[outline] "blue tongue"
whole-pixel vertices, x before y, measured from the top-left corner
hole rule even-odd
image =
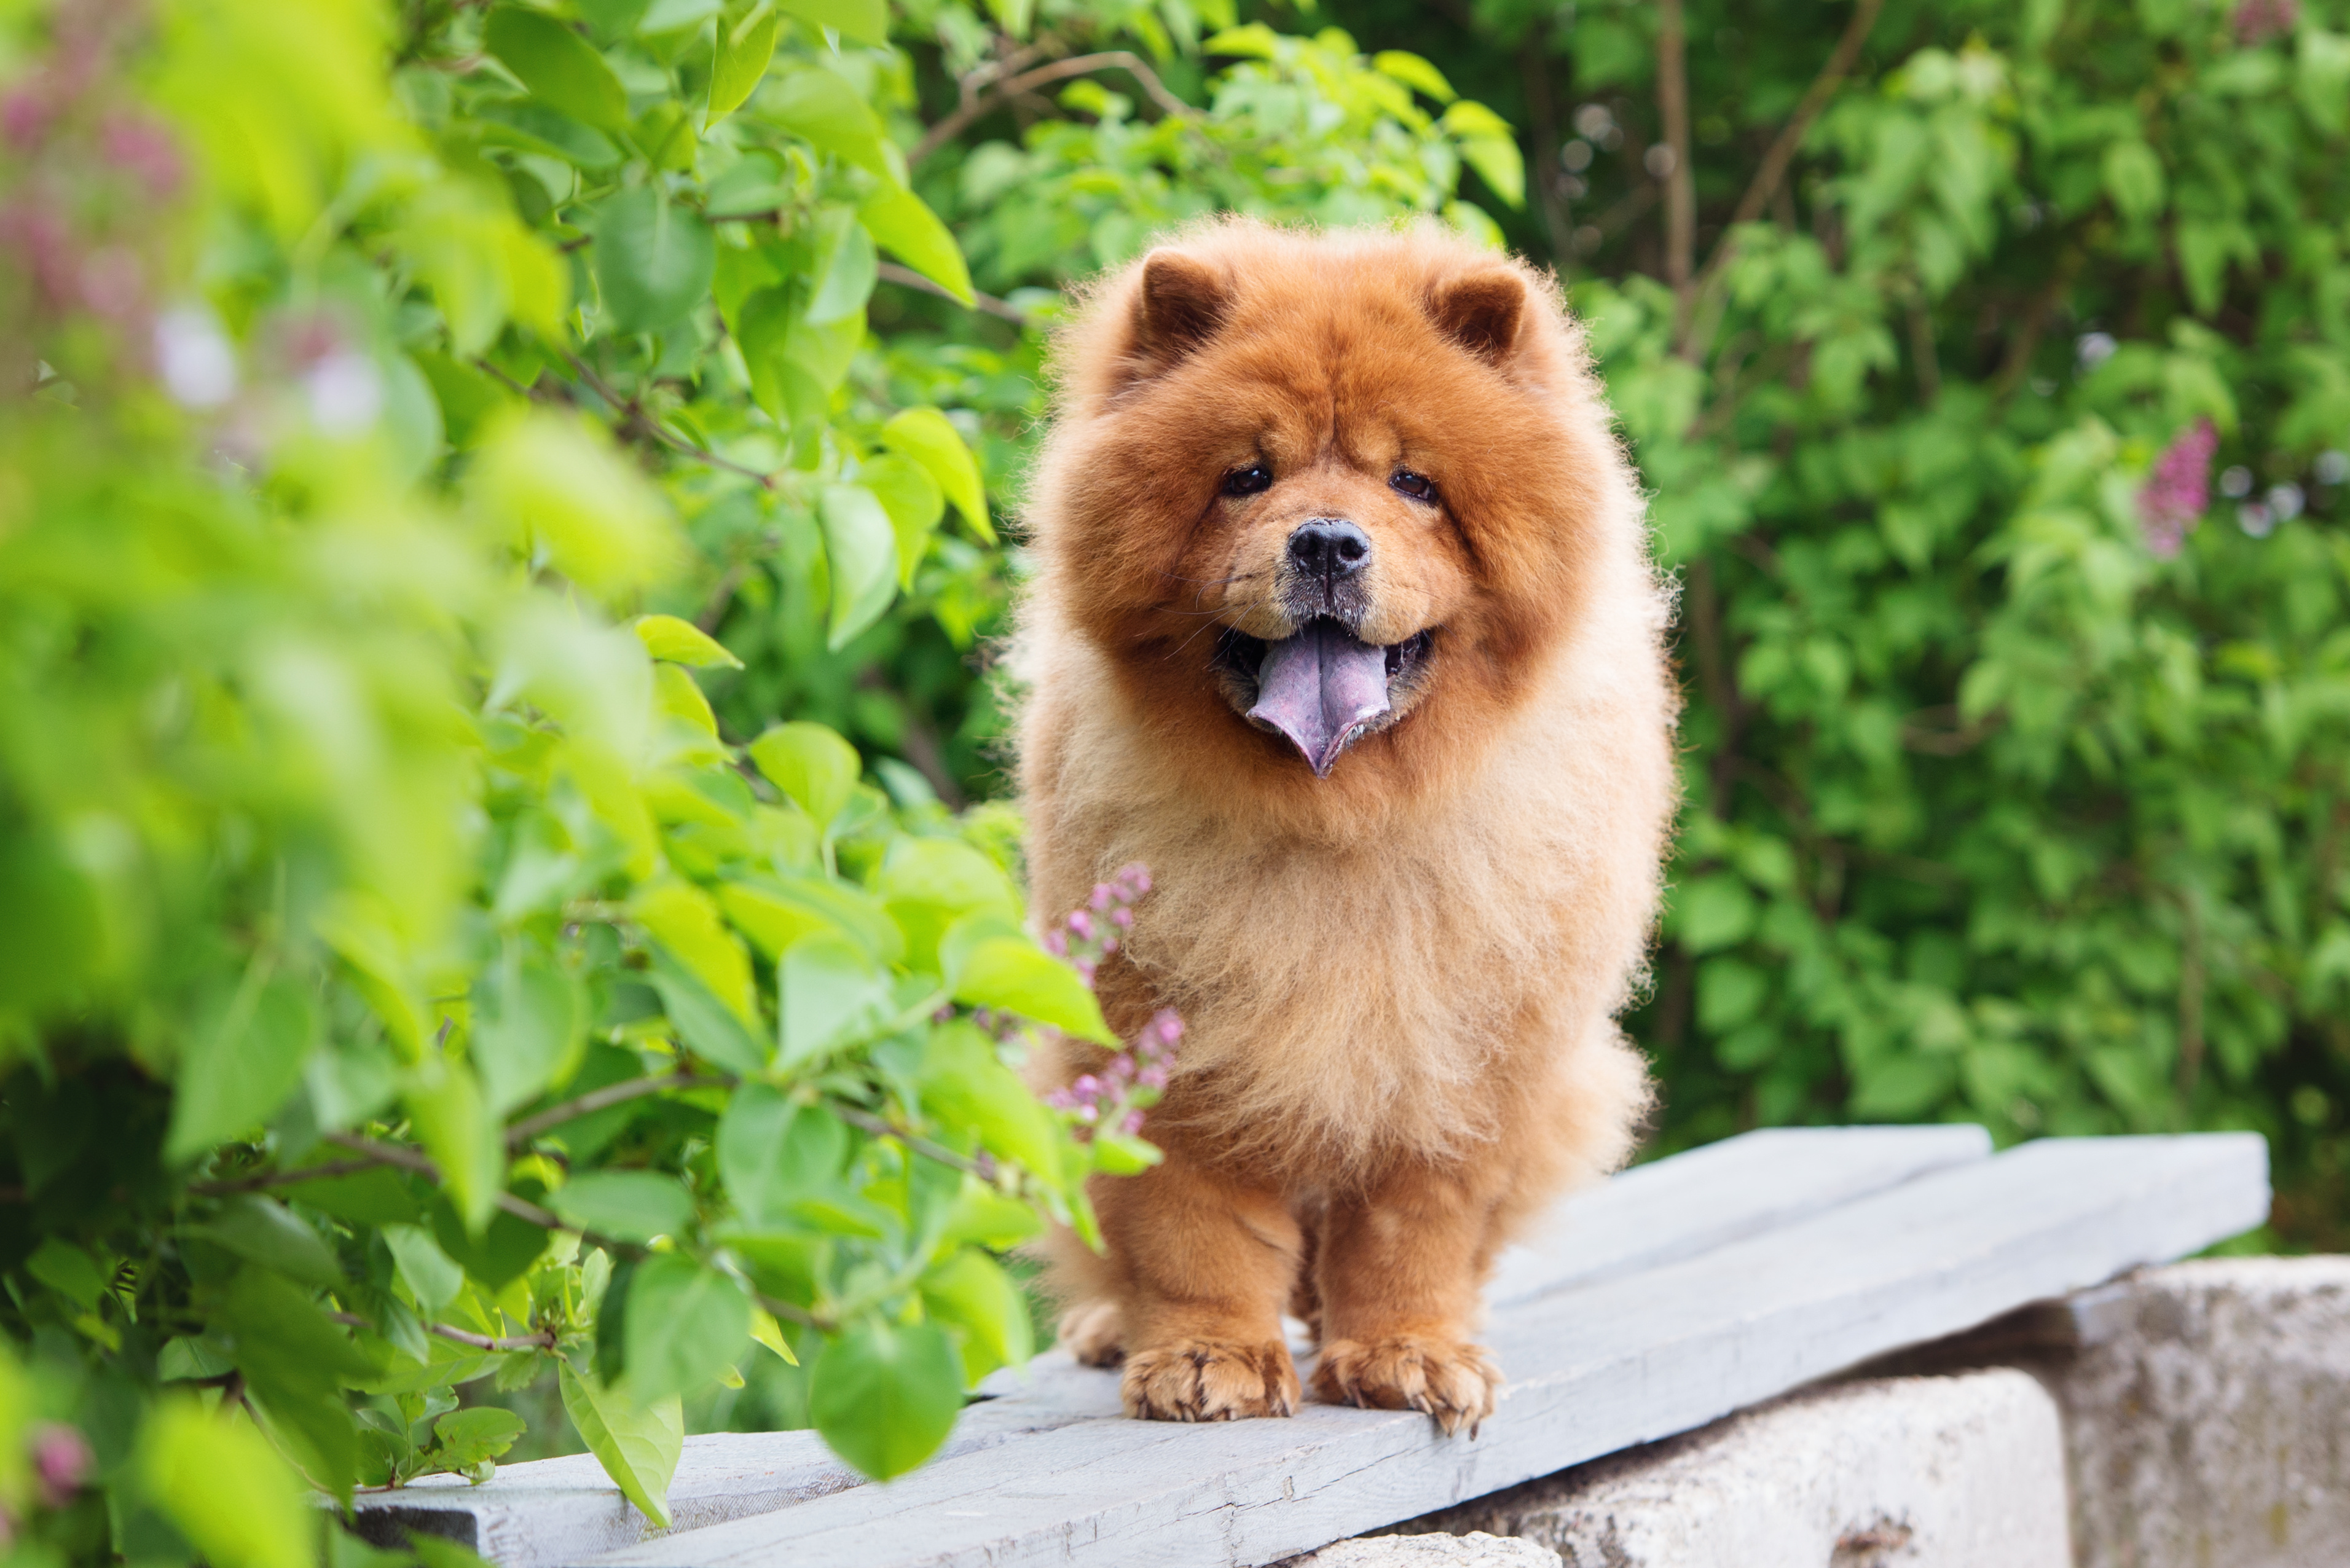
[[[1334,620],[1317,619],[1289,638],[1269,644],[1259,670],[1259,699],[1246,716],[1259,726],[1281,732],[1293,742],[1318,777],[1326,777],[1336,758],[1367,725],[1388,711],[1385,649],[1357,641]]]

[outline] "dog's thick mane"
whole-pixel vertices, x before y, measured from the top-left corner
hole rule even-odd
[[[1103,469],[1138,398],[1138,265],[1100,285],[1061,342],[1059,419],[1041,465],[1028,519],[1038,575],[1021,611],[1015,672],[1028,689],[1019,732],[1035,908],[1048,913],[1074,907],[1094,881],[1131,859],[1150,865],[1157,885],[1107,984],[1114,1022],[1129,1030],[1151,1004],[1183,1011],[1187,1127],[1233,1156],[1343,1183],[1396,1161],[1455,1158],[1546,1106],[1554,1136],[1510,1156],[1560,1176],[1596,1174],[1622,1159],[1644,1092],[1640,1067],[1611,1023],[1640,979],[1674,785],[1669,738],[1676,702],[1660,652],[1670,595],[1650,566],[1639,494],[1554,282],[1433,228],[1323,239],[1242,221],[1195,228],[1174,244],[1232,283],[1242,334],[1267,297],[1345,354],[1352,310],[1370,331],[1430,331],[1423,308],[1448,280],[1508,268],[1531,301],[1498,392],[1483,380],[1463,394],[1463,423],[1503,407],[1515,447],[1482,464],[1491,496],[1462,487],[1479,523],[1471,551],[1492,588],[1429,707],[1361,742],[1326,781],[1316,780],[1196,688],[1198,656],[1154,637],[1138,595],[1151,531],[1181,524],[1138,486],[1129,516],[1106,518]],[[1367,303],[1326,306],[1314,278],[1336,270]]]

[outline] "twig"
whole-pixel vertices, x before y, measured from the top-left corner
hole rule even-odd
[[[912,269],[893,263],[879,262],[876,268],[877,276],[883,281],[932,294],[960,304],[963,303],[943,286]],[[1022,327],[1030,325],[1030,318],[1025,313],[1003,300],[974,290],[971,306]]]
[[[1762,213],[1775,193],[1811,125],[1856,62],[1881,9],[1883,0],[1858,0],[1855,12],[1831,56],[1766,153],[1752,182],[1733,213],[1729,228],[1752,221]],[[1716,255],[1728,244],[1727,228],[1722,241],[1717,243]]]
[[[394,1165],[414,1171],[439,1185],[443,1179],[437,1163],[419,1151],[348,1133],[326,1133],[322,1140],[373,1158],[378,1163]],[[496,1207],[544,1230],[576,1229],[552,1211],[502,1189],[496,1197]],[[604,1247],[626,1246],[592,1231],[581,1230],[578,1233],[594,1243]]]
[[[1197,112],[1168,89],[1149,65],[1129,51],[1116,50],[1075,57],[1032,69],[996,83],[985,93],[972,92],[951,114],[929,129],[905,159],[910,167],[917,164],[974,121],[1005,101],[1053,82],[1106,68],[1123,69],[1134,78],[1161,110],[1171,117],[1190,119]]]
[[[754,1299],[760,1307],[774,1316],[826,1333],[833,1332],[837,1325],[835,1320],[764,1293],[754,1292]]]
[[[1793,161],[1812,125],[1857,59],[1880,11],[1883,0],[1857,0],[1855,12],[1835,49],[1770,147],[1709,257],[1695,285],[1698,294],[1710,294],[1733,253],[1737,228],[1759,217],[1781,189]],[[1685,327],[1680,356],[1693,361],[1701,358],[1705,348],[1691,318]]]
[[[283,1169],[225,1181],[191,1184],[189,1190],[200,1196],[220,1197],[337,1178],[382,1167],[386,1162],[371,1156],[296,1168]]]
[[[941,1164],[977,1175],[985,1180],[994,1181],[999,1170],[993,1158],[983,1152],[967,1157],[897,1126],[878,1116],[835,1102],[830,1106],[842,1120],[879,1137],[884,1137],[901,1143],[911,1151]]]
[[[488,1336],[428,1321],[423,1325],[425,1332],[449,1341],[488,1351],[510,1351],[530,1349],[553,1349],[557,1342],[553,1333],[547,1332],[524,1336]],[[338,1312],[326,1314],[333,1321],[345,1325],[380,1332],[372,1321],[349,1313]]]
[[[570,1120],[633,1099],[669,1089],[724,1085],[728,1080],[680,1071],[665,1075],[628,1080],[582,1094],[511,1126],[505,1135],[509,1148],[524,1147],[540,1134]]]
[[[1695,202],[1689,116],[1685,22],[1681,0],[1660,0],[1657,87],[1660,119],[1672,163],[1667,176],[1666,275],[1679,299],[1678,310],[1684,327],[1689,315],[1694,244]]]
[[[766,490],[773,492],[778,483],[775,476],[747,466],[701,447],[671,431],[645,412],[639,400],[622,396],[575,354],[565,350],[564,358],[598,397],[625,413],[624,428],[639,429],[667,448],[713,467],[751,479]]]

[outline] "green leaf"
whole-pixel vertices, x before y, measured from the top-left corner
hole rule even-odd
[[[735,1091],[719,1124],[715,1151],[720,1174],[737,1211],[754,1227],[783,1223],[794,1200],[833,1188],[838,1181],[851,1146],[848,1130],[836,1115],[820,1106],[799,1104],[782,1091],[763,1084],[745,1084]]]
[[[781,994],[781,1048],[775,1064],[778,1069],[798,1066],[870,1034],[889,1020],[891,997],[888,976],[877,969],[868,953],[840,936],[819,931],[797,940],[784,953],[778,966]]]
[[[815,26],[833,28],[849,39],[877,47],[888,46],[888,10],[884,0],[779,0],[779,9]]]
[[[299,1082],[317,1032],[316,1014],[307,988],[287,976],[240,987],[217,1020],[194,1031],[178,1068],[166,1158],[181,1163],[227,1139],[254,1130],[277,1110]]]
[[[747,954],[723,922],[715,900],[696,885],[671,877],[640,888],[629,901],[629,913],[744,1024],[756,1027],[760,1018],[755,986]]]
[[[810,234],[822,256],[814,291],[802,317],[809,325],[826,325],[862,315],[878,277],[874,241],[847,209],[833,208],[820,213]]]
[[[623,190],[606,199],[592,215],[594,267],[605,310],[604,326],[615,334],[650,331],[681,321],[710,294],[716,265],[716,244],[711,228],[699,215],[671,201],[664,190],[647,185]]]
[[[2118,212],[2130,223],[2145,222],[2159,214],[2164,205],[2167,182],[2161,161],[2151,147],[2137,138],[2122,138],[2107,146],[2102,162],[2104,183]]]
[[[891,186],[903,186],[902,166],[885,143],[883,128],[866,100],[850,83],[827,69],[808,67],[781,79],[763,101],[763,110],[787,130],[816,147],[879,175]]]
[[[723,645],[691,623],[675,616],[658,614],[639,617],[631,625],[651,658],[697,668],[718,666],[737,670],[743,669],[743,661]]]
[[[562,1403],[576,1430],[619,1490],[658,1528],[668,1529],[671,1522],[665,1496],[681,1454],[683,1429],[682,1404],[675,1395],[640,1406],[579,1370],[567,1358],[559,1363],[558,1375]]]
[[[86,1312],[95,1310],[107,1285],[104,1273],[87,1251],[57,1236],[45,1238],[24,1265],[36,1280],[62,1294]]]
[[[1670,904],[1681,946],[1694,957],[1743,941],[1752,929],[1758,915],[1754,901],[1744,884],[1734,877],[1720,874],[1706,876],[1673,892]]]
[[[646,1171],[599,1169],[580,1173],[546,1198],[546,1206],[573,1226],[619,1241],[642,1243],[660,1236],[682,1234],[691,1228],[694,1206],[686,1187],[677,1178]]]
[[[944,1126],[974,1129],[988,1148],[1050,1181],[1060,1177],[1062,1137],[1047,1112],[1015,1075],[996,1057],[993,1043],[969,1021],[957,1020],[930,1029],[920,1068],[919,1095],[926,1113]]]
[[[905,457],[890,452],[862,464],[856,482],[872,493],[889,515],[895,539],[900,592],[911,592],[918,569],[929,548],[930,537],[945,507],[945,498],[935,480],[924,469]]]
[[[837,652],[880,618],[895,597],[897,572],[895,534],[887,513],[871,492],[857,485],[835,483],[823,489],[819,510],[831,582],[831,611],[827,648]]]
[[[638,1268],[631,1282],[626,1324],[626,1383],[630,1396],[640,1402],[697,1390],[718,1378],[725,1368],[741,1359],[752,1329],[752,1302],[734,1280],[689,1258],[671,1253],[650,1257]]]
[[[962,1329],[963,1373],[966,1383],[974,1384],[999,1366],[1024,1366],[1034,1352],[1033,1334],[1026,1300],[1019,1287],[995,1262],[975,1249],[962,1247],[923,1276],[919,1288],[929,1317]]]
[[[926,471],[979,537],[993,545],[995,540],[979,469],[960,431],[938,410],[930,407],[901,410],[884,426],[880,437],[887,447],[912,460]]]
[[[433,1424],[438,1462],[452,1470],[465,1470],[508,1451],[527,1429],[527,1423],[513,1412],[497,1407],[475,1407],[442,1415]]]
[[[502,6],[493,12],[483,28],[484,47],[511,70],[538,98],[557,110],[606,131],[625,132],[629,119],[626,90],[608,64],[591,44],[551,16],[516,6]]]
[[[1375,69],[1441,103],[1451,104],[1458,96],[1440,69],[1419,56],[1401,51],[1387,50],[1374,56],[1372,61]]]
[[[775,50],[783,16],[775,9],[756,5],[737,21],[719,18],[708,98],[708,119],[712,125],[747,100],[764,76]]]
[[[903,187],[883,187],[858,208],[858,218],[873,241],[968,306],[975,301],[964,257],[951,233],[917,195]]]
[[[219,1213],[209,1223],[192,1228],[194,1232],[243,1257],[307,1284],[330,1290],[345,1282],[343,1272],[331,1248],[316,1231],[283,1205],[257,1194],[245,1194],[225,1199]]]
[[[423,1309],[435,1313],[454,1300],[464,1285],[464,1270],[442,1249],[431,1231],[420,1224],[401,1223],[383,1225],[380,1231],[393,1258],[400,1276]]]
[[[494,1212],[504,1173],[504,1151],[499,1121],[492,1113],[474,1074],[466,1065],[434,1054],[427,1056],[409,1076],[401,1094],[419,1140],[439,1167],[443,1186],[468,1231],[478,1235]]]
[[[1026,940],[993,936],[973,945],[951,980],[954,999],[968,1005],[998,1009],[1062,1030],[1066,1033],[1115,1047],[1118,1043],[1101,1014],[1098,1002],[1074,970]]]
[[[764,776],[802,808],[821,830],[828,828],[849,799],[863,768],[858,751],[829,727],[808,722],[792,722],[769,729],[747,748],[750,757]]]
[[[477,1233],[469,1232],[445,1196],[432,1205],[430,1213],[433,1237],[443,1252],[463,1268],[466,1275],[493,1294],[523,1275],[546,1251],[549,1231],[504,1210],[494,1213],[488,1226]]]
[[[205,1561],[229,1568],[314,1568],[313,1542],[318,1522],[298,1480],[261,1434],[232,1406],[213,1415],[185,1397],[159,1401],[140,1429],[139,1460],[140,1489]]]
[[[648,977],[660,996],[664,1009],[686,1047],[710,1063],[745,1076],[765,1071],[769,1054],[758,1036],[734,1012],[720,1002],[700,977],[678,962],[664,948],[656,947]]]
[[[521,950],[516,943],[495,971],[495,984],[485,988],[476,1008],[469,1054],[481,1077],[489,1114],[500,1118],[575,1069],[587,1044],[583,1002],[575,981],[566,971],[539,952]]]
[[[961,1406],[962,1369],[953,1344],[943,1331],[928,1324],[903,1326],[875,1321],[854,1326],[827,1343],[810,1365],[809,1416],[827,1444],[847,1462],[873,1480],[887,1480],[910,1470],[934,1453],[949,1434]]]

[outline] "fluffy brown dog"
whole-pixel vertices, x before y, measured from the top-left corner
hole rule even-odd
[[[1015,670],[1030,686],[1018,733],[1036,908],[1068,909],[1118,866],[1147,862],[1158,885],[1101,980],[1112,1023],[1128,1035],[1160,1004],[1188,1021],[1178,1073],[1147,1129],[1168,1158],[1145,1176],[1095,1183],[1107,1258],[1064,1239],[1053,1249],[1066,1342],[1083,1360],[1118,1362],[1130,1414],[1182,1420],[1291,1414],[1300,1392],[1279,1319],[1290,1304],[1321,1336],[1314,1387],[1326,1399],[1430,1412],[1450,1433],[1491,1413],[1499,1375],[1471,1336],[1495,1251],[1561,1189],[1621,1163],[1648,1098],[1642,1064],[1613,1023],[1640,973],[1676,786],[1670,737],[1676,701],[1659,649],[1670,603],[1648,560],[1640,501],[1581,343],[1546,277],[1435,231],[1312,235],[1233,222],[1196,231],[1102,283],[1060,347],[1060,401],[1031,510],[1036,575],[1023,613]],[[1039,1085],[1060,1085],[1099,1060],[1076,1046],[1033,1066]]]

